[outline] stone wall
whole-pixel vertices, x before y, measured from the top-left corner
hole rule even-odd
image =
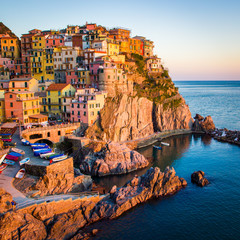
[[[73,162],[73,158],[71,157],[67,159],[59,162],[57,162],[48,166],[33,165],[25,164],[25,169],[27,174],[35,176],[42,177],[49,174],[55,173],[65,173],[65,172],[69,173],[74,174]]]

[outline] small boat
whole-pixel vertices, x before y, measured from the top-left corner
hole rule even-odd
[[[10,160],[18,161],[19,157],[10,155],[9,153],[5,158],[5,159]]]
[[[162,150],[162,147],[158,146],[153,145],[155,146],[153,146],[155,149]]]
[[[0,163],[1,165],[3,161],[7,155],[8,154],[4,154],[0,160]]]
[[[170,144],[165,142],[161,142],[161,144],[166,146],[170,146]]]
[[[65,155],[63,154],[56,154],[54,155],[49,157],[46,159],[50,160],[54,158],[60,157]]]
[[[21,141],[23,145],[26,145],[24,146],[30,145],[30,142],[25,139],[22,139]]]
[[[53,158],[52,161],[55,162],[64,160],[68,158],[68,156],[67,155],[63,155],[63,156]]]
[[[6,159],[2,162],[8,165],[14,165],[15,163],[15,161],[10,160]]]
[[[42,158],[46,158],[44,157],[49,156],[55,154],[54,152],[48,152],[50,153],[46,153],[40,154],[41,159]]]
[[[11,148],[12,151],[18,153],[22,155],[26,154],[25,153],[23,150],[16,148]]]
[[[0,172],[1,172],[6,169],[6,168],[8,165],[4,163],[0,166]]]
[[[5,142],[4,141],[3,146],[8,147],[13,147],[17,145],[15,142]]]
[[[4,138],[0,139],[4,142],[11,142],[12,141],[11,137],[10,139],[2,139]]]
[[[47,150],[34,152],[34,156],[40,156],[40,154],[49,153],[53,150],[49,149]]]
[[[19,162],[20,166],[24,164],[29,162],[30,160],[30,158],[25,158]]]
[[[32,149],[33,150],[41,149],[46,148],[51,148],[48,146],[33,146]]]
[[[39,149],[33,149],[33,152],[39,152],[51,149],[49,148],[41,148]]]
[[[16,178],[23,178],[23,177],[25,174],[25,169],[23,168],[24,169],[20,169],[17,173],[15,177]]]
[[[42,147],[49,146],[45,143],[32,143],[34,144],[30,143],[31,148],[32,147],[35,147],[44,146]]]

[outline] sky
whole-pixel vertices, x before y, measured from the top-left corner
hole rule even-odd
[[[116,1],[104,0],[100,1],[93,0],[89,1],[85,0],[69,0],[65,1],[61,0],[44,0],[40,1],[24,0],[11,0],[11,4],[7,1],[0,0],[1,11],[0,20],[15,33],[19,37],[30,30],[36,28],[43,30],[52,29],[60,29],[64,28],[68,25],[84,25],[86,22],[99,24],[108,28],[117,27],[129,28],[132,32],[132,37],[138,34],[154,41],[155,45],[154,52],[162,59],[164,66],[168,68],[171,76],[173,80],[240,80],[240,0],[234,0],[144,0],[126,0]]]

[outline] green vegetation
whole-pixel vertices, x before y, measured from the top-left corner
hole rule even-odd
[[[145,61],[143,57],[143,56],[136,54],[132,53],[132,55],[131,55],[133,59],[134,59],[137,66],[137,71],[140,75],[145,76],[147,75],[147,71],[145,69]]]

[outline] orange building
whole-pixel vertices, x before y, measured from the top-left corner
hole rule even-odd
[[[132,53],[138,54],[143,56],[144,55],[143,46],[143,42],[139,39],[134,38],[130,38],[128,39],[129,43],[129,52]]]
[[[0,39],[1,43],[1,56],[4,58],[9,58],[13,59],[21,57],[20,56],[20,50],[19,41],[17,37],[15,37],[5,36]]]
[[[127,29],[119,28],[113,28],[115,29],[111,29],[109,32],[109,37],[114,39],[117,40],[121,40],[128,39],[130,36],[131,31]]]
[[[38,80],[37,80],[34,78],[14,78],[10,80],[9,85],[9,91],[13,92],[25,91],[25,92],[28,91],[37,92],[38,90]]]
[[[36,123],[36,122],[40,123],[46,121],[47,121],[47,116],[43,115],[40,114],[40,110],[39,97],[35,96],[33,92],[6,92],[5,95],[5,111],[6,119],[14,119],[24,124],[25,125],[31,123]]]

